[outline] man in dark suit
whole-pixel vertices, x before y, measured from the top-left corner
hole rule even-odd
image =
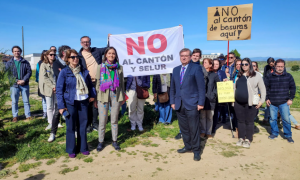
[[[176,112],[178,117],[180,129],[181,131],[185,147],[178,150],[178,153],[182,153],[189,152],[193,151],[194,155],[194,160],[199,162],[200,158],[200,130],[199,111],[204,108],[205,96],[205,84],[202,70],[200,66],[194,63],[190,63],[191,59],[191,50],[185,48],[180,51],[180,60],[182,65],[178,66],[173,69],[173,74],[171,82],[170,97],[170,102],[171,106]]]

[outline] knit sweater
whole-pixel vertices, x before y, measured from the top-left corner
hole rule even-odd
[[[258,94],[258,89],[260,90],[261,96],[259,102],[263,103],[265,102],[266,94],[266,90],[263,79],[262,78],[259,74],[254,75],[256,76],[250,77],[249,76],[247,86],[248,92],[248,105],[251,106],[253,105],[253,97]],[[234,90],[236,90],[236,84],[235,82],[234,85]],[[237,77],[236,80],[236,82],[238,81],[239,77]],[[250,85],[252,86],[249,86]]]
[[[287,73],[288,72],[283,72],[283,74],[279,75],[274,72],[273,73],[267,76],[266,75],[265,82],[267,93],[266,100],[270,100],[272,105],[278,106],[285,103],[290,99],[294,99],[296,90],[294,79],[291,74]]]

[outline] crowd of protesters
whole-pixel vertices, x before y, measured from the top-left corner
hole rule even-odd
[[[259,71],[258,63],[252,61],[248,58],[240,59],[233,53],[229,53],[227,65],[226,58],[222,55],[215,59],[204,58],[201,64],[202,51],[196,48],[192,51],[186,48],[179,52],[181,65],[174,68],[172,74],[163,74],[153,75],[152,83],[149,76],[124,77],[123,67],[119,62],[117,51],[114,47],[109,46],[101,48],[91,47],[91,37],[83,36],[80,41],[82,47],[79,52],[66,45],[59,47],[57,57],[56,46],[51,46],[49,50],[44,50],[36,68],[36,82],[38,82],[38,94],[42,98],[43,118],[47,118],[48,124],[45,130],[52,129],[48,141],[49,143],[55,140],[57,128],[62,127],[61,119],[66,119],[66,151],[72,159],[79,151],[85,155],[89,155],[89,150],[87,144],[87,133],[98,130],[99,140],[97,151],[102,151],[104,147],[104,139],[109,110],[111,119],[112,146],[117,150],[121,149],[117,142],[119,112],[121,106],[123,115],[128,105],[128,114],[131,125],[130,131],[138,130],[143,131],[144,108],[145,100],[150,96],[148,91],[151,83],[155,104],[155,111],[159,112],[158,122],[167,125],[171,123],[173,110],[177,114],[180,130],[175,139],[183,139],[185,147],[178,150],[178,153],[194,152],[194,161],[200,161],[200,142],[202,138],[213,139],[218,123],[226,123],[228,116],[232,121],[232,129],[237,133],[238,141],[235,145],[249,148],[253,140],[254,122],[260,108],[265,101],[267,105],[265,110],[264,123],[269,122],[271,126],[271,132],[269,139],[277,138],[279,133],[277,121],[278,113],[282,120],[284,136],[289,143],[293,143],[291,128],[291,120],[298,130],[300,126],[291,114],[289,108],[295,97],[296,86],[293,78],[285,69],[285,61],[281,59],[275,60],[270,57],[262,75]],[[18,122],[18,103],[20,92],[22,95],[26,119],[31,120],[29,97],[29,82],[32,72],[28,61],[21,57],[22,49],[18,46],[13,46],[12,51],[14,57],[6,63],[6,70],[12,70],[15,82],[10,89],[11,94],[13,122]],[[234,81],[235,103],[218,103],[217,82],[228,81]]]

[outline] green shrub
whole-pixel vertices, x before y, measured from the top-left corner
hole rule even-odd
[[[300,69],[299,65],[294,65],[291,67],[291,71],[298,71]]]

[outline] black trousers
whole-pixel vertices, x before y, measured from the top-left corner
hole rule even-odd
[[[197,109],[193,110],[187,110],[181,103],[181,106],[179,110],[176,111],[179,123],[179,125],[182,135],[184,144],[186,149],[191,150],[195,153],[200,153],[200,123],[199,118],[200,120],[200,114],[198,110]]]
[[[58,107],[57,109],[57,104],[56,107],[52,122],[52,124],[51,133],[56,134],[58,127],[59,122],[61,115],[59,112]]]
[[[88,108],[88,120],[87,127],[93,126],[91,127],[98,129],[99,124],[98,121],[98,109],[94,107],[94,102],[90,102]],[[96,86],[96,84],[97,83],[93,82],[93,85],[95,88],[98,88],[94,86]],[[95,101],[97,101],[97,97],[96,96]]]
[[[238,123],[238,138],[248,139],[251,141],[253,140],[254,126],[254,119],[256,115],[258,110],[254,107],[256,106],[250,106],[247,104],[243,105],[236,102],[234,104],[234,108],[236,115]]]

